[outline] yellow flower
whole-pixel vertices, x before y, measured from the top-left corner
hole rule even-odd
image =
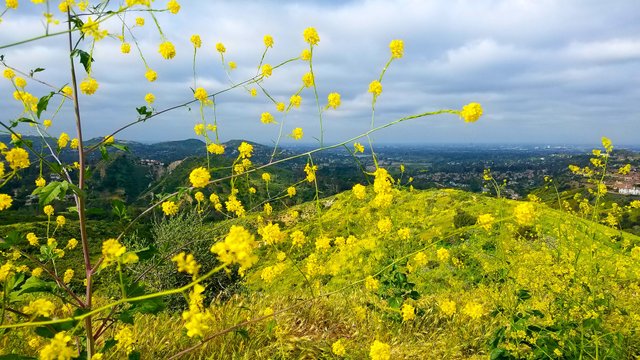
[[[185,254],[185,252],[181,252],[172,258],[171,261],[175,262],[178,268],[178,271],[187,273],[196,277],[201,266],[197,262],[192,254]]]
[[[258,232],[262,237],[266,244],[270,245],[272,244],[276,244],[280,242],[284,239],[285,234],[280,231],[279,223],[274,224],[270,223],[265,226],[260,228],[259,228]]]
[[[448,250],[444,248],[439,248],[436,253],[438,260],[442,262],[446,262],[450,257],[450,254]]]
[[[238,149],[239,153],[239,158],[250,158],[252,155],[253,147],[250,143],[243,142],[239,145]]]
[[[309,44],[313,46],[313,45],[317,45],[320,40],[319,36],[315,28],[311,27],[309,27],[304,30],[303,35],[304,40]]]
[[[211,177],[210,173],[205,167],[199,167],[191,171],[189,178],[191,183],[193,187],[198,188],[206,186],[209,182]]]
[[[398,238],[402,240],[408,240],[410,237],[411,233],[410,229],[405,227],[398,230],[397,235],[398,233]]]
[[[415,313],[415,309],[412,305],[408,304],[403,304],[401,308],[402,317],[404,322],[411,321],[409,320],[414,320],[416,317]]]
[[[276,123],[273,116],[268,112],[263,112],[261,115],[261,122],[264,124],[269,124]]]
[[[61,148],[61,149],[66,147],[70,139],[69,135],[63,132],[62,132],[59,137],[57,143],[58,143],[58,147]]]
[[[495,218],[490,214],[483,214],[478,216],[477,220],[477,224],[485,230],[490,231],[495,220]]]
[[[58,217],[57,215],[56,222],[57,226],[61,227],[65,225],[66,223],[66,218],[64,216],[60,215]]]
[[[365,198],[366,194],[366,187],[360,184],[357,184],[353,186],[352,190],[353,194],[357,199],[362,200]]]
[[[263,39],[263,40],[265,47],[270,48],[272,48],[274,44],[274,40],[272,36],[270,35],[265,35]]]
[[[205,125],[203,124],[196,124],[194,127],[194,131],[196,135],[200,135],[198,136],[204,135],[205,131]]]
[[[269,64],[264,64],[262,67],[262,74],[265,78],[271,76],[273,71],[273,69],[271,65]]]
[[[145,73],[145,77],[149,82],[153,82],[157,80],[157,72],[149,68],[148,68],[146,72]]]
[[[7,79],[11,79],[15,77],[15,73],[12,69],[6,68],[3,72],[3,77],[5,77]]]
[[[342,339],[340,339],[338,340],[332,344],[332,351],[335,355],[339,356],[343,356],[346,354],[346,350],[342,342]]]
[[[194,47],[196,48],[200,48],[202,44],[202,41],[200,35],[195,34],[191,36],[190,40]]]
[[[170,59],[174,58],[176,54],[176,50],[174,45],[170,42],[168,41],[164,41],[159,45],[159,49],[158,51],[162,56],[162,57],[166,59]]]
[[[237,64],[233,61],[229,61],[228,64],[230,69],[232,70],[237,68]]]
[[[330,93],[328,96],[328,103],[327,107],[334,108],[332,109],[337,109],[341,104],[341,98],[339,93]]]
[[[39,244],[38,239],[38,237],[33,233],[31,232],[26,235],[26,238],[31,246],[36,246]]]
[[[21,77],[15,77],[14,81],[15,85],[19,88],[25,88],[27,85],[27,83],[25,79]]]
[[[61,91],[62,91],[62,93],[69,97],[71,97],[73,94],[73,89],[69,86],[64,86]]]
[[[480,104],[478,103],[470,103],[466,105],[465,105],[460,113],[460,115],[464,120],[466,122],[474,122],[478,120],[482,115],[483,114],[483,110]]]
[[[365,288],[368,290],[372,291],[376,291],[378,290],[380,285],[379,281],[372,276],[368,276],[365,280]]]
[[[71,149],[77,149],[79,146],[79,140],[77,138],[73,138],[71,141],[70,146]]]
[[[301,101],[301,96],[299,95],[292,95],[290,99],[290,103],[291,105],[296,107],[300,107]]]
[[[207,151],[210,153],[214,154],[219,155],[223,154],[225,149],[224,146],[217,144],[213,143],[209,143],[211,144],[207,145]]]
[[[162,203],[162,210],[165,215],[170,216],[177,214],[178,210],[178,206],[172,201],[166,201]]]
[[[312,166],[308,163],[307,163],[304,169],[304,171],[306,174],[306,180],[309,182],[314,182],[316,178],[316,172],[318,168],[317,164]]]
[[[361,144],[356,142],[353,146],[354,146],[354,152],[359,153],[357,152],[363,153],[364,151],[364,146]]]
[[[120,47],[121,53],[126,54],[130,53],[131,47],[131,45],[129,43],[123,42]]]
[[[372,360],[391,360],[391,350],[390,345],[384,343],[377,340],[371,345],[369,355]]]
[[[385,234],[391,231],[393,225],[390,218],[389,217],[385,217],[385,218],[380,219],[377,224],[377,228],[381,233]]]
[[[286,107],[286,105],[282,102],[278,102],[277,104],[276,102],[276,107],[277,111],[282,112],[284,112]]]
[[[147,103],[151,105],[155,100],[155,98],[154,94],[150,93],[147,93],[144,98]]]
[[[325,236],[320,236],[320,237],[316,239],[315,246],[316,250],[317,250],[321,251],[330,249],[331,245],[331,239]]]
[[[403,57],[404,49],[404,44],[402,40],[392,40],[389,45],[390,51],[391,49],[391,54],[392,58],[399,58]]]
[[[88,17],[87,21],[82,25],[81,32],[86,36],[93,37],[97,41],[101,40],[108,35],[108,30],[99,30],[99,22],[93,21],[92,17]]]
[[[535,219],[535,209],[532,203],[526,202],[524,203],[518,204],[514,210],[514,215],[518,224],[525,226],[529,226],[532,225]]]
[[[268,216],[272,214],[273,210],[272,205],[271,207],[270,203],[265,203],[263,207],[264,214]]]
[[[296,195],[296,191],[297,192],[295,187],[291,186],[287,188],[287,195],[290,197],[292,197]]]
[[[216,46],[216,50],[222,54],[226,52],[226,50],[225,46],[221,43],[217,43]]]
[[[217,255],[219,260],[220,261],[227,266],[236,263],[240,265],[239,273],[243,275],[246,270],[251,267],[257,262],[258,258],[252,251],[258,246],[254,236],[241,226],[232,225],[229,232],[223,241],[216,242],[211,248],[211,252]]]
[[[306,87],[310,87],[314,85],[314,77],[312,73],[310,72],[308,72],[304,74],[302,78],[303,85]]]
[[[456,304],[454,301],[450,300],[443,300],[439,305],[440,310],[446,315],[448,316],[452,316],[456,311]]]
[[[67,269],[64,273],[63,277],[63,281],[65,284],[69,284],[75,274],[73,269]]]
[[[73,238],[69,240],[66,247],[67,249],[71,250],[75,249],[75,248],[78,244],[78,240],[74,238]]]
[[[43,125],[45,128],[49,128],[52,124],[52,121],[49,119],[47,119],[43,121]]]
[[[113,144],[115,140],[114,136],[110,135],[109,136],[105,136],[103,141],[105,145],[112,144]]]
[[[106,267],[117,260],[121,256],[126,252],[126,247],[123,246],[118,240],[114,239],[109,239],[104,241],[102,245],[102,249],[103,261],[101,265],[102,268]]]
[[[44,270],[40,267],[37,267],[32,270],[31,275],[37,278],[39,278],[42,274]]]
[[[476,320],[483,316],[484,312],[483,307],[482,305],[474,302],[469,302],[471,303],[466,304],[462,310],[462,313],[466,315],[475,320]]]
[[[68,344],[72,340],[71,336],[67,335],[66,332],[58,332],[51,340],[51,341],[40,350],[39,357],[42,360],[69,360],[73,358],[77,357],[77,352],[74,347]]]
[[[23,307],[22,312],[23,312],[29,315],[34,315],[38,316],[51,317],[55,310],[55,305],[51,301],[44,299],[37,299],[32,301],[27,305]]]
[[[306,242],[306,238],[303,232],[299,230],[297,230],[290,234],[290,237],[292,242],[292,246],[301,246]]]
[[[44,213],[48,216],[52,216],[54,214],[54,210],[53,206],[50,205],[46,205],[43,209]]]
[[[167,8],[172,14],[176,14],[180,11],[181,7],[179,3],[175,0],[170,0],[167,5]]]
[[[303,130],[303,129],[298,127],[293,129],[291,134],[290,135],[294,140],[298,140],[302,139],[304,135]]]
[[[36,186],[40,188],[40,187],[44,187],[46,184],[46,180],[44,178],[40,177],[38,177],[35,181]]]
[[[114,339],[117,343],[116,347],[118,351],[119,350],[123,350],[127,355],[134,350],[134,345],[136,341],[134,335],[132,331],[129,327],[124,327],[118,331],[114,337]]]
[[[304,49],[301,53],[300,58],[305,61],[309,61],[311,58],[312,54],[310,50],[308,49]]]
[[[272,181],[271,180],[271,177],[269,173],[266,172],[261,175],[263,181],[268,182]]]
[[[135,22],[137,26],[144,26],[145,24],[145,19],[141,17],[136,17]]]
[[[94,79],[90,77],[86,77],[80,84],[80,88],[82,93],[86,95],[90,95],[94,94],[97,90],[99,86],[99,83]]]
[[[369,85],[369,87],[368,92],[371,93],[376,97],[380,95],[382,91],[382,87],[381,83],[377,80],[373,80]]]
[[[199,87],[195,90],[194,94],[194,98],[201,101],[202,102],[206,101],[208,97],[208,93],[207,92],[204,88]]]
[[[251,88],[249,91],[251,96],[253,97],[257,96],[257,90],[255,88]]]
[[[607,153],[608,153],[612,152],[613,148],[613,147],[612,143],[610,139],[606,137],[602,137],[601,139],[603,147],[604,147]]]

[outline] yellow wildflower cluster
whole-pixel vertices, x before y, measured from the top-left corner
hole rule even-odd
[[[392,186],[393,180],[386,170],[382,168],[378,168],[374,173],[374,191],[376,195],[373,200],[373,204],[375,207],[382,208],[390,206],[393,198],[393,191]]]
[[[241,226],[233,225],[224,240],[216,242],[211,248],[211,252],[217,255],[219,260],[224,264],[228,266],[234,264],[240,264],[239,274],[243,275],[245,271],[251,267],[257,262],[258,258],[252,251],[258,246],[254,236]]]
[[[178,272],[184,272],[191,275],[195,278],[196,277],[201,266],[197,262],[192,254],[185,254],[185,252],[181,252],[172,258],[171,261],[175,262],[178,268]]]

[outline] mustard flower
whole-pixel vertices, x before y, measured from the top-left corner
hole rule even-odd
[[[107,135],[109,136],[105,136],[103,139],[104,144],[108,145],[109,144],[113,144],[115,140],[114,136],[112,135]]]
[[[55,305],[51,301],[44,299],[37,299],[32,301],[27,305],[23,307],[22,312],[23,312],[29,315],[33,315],[40,316],[49,317],[54,314],[55,309]]]
[[[280,242],[284,239],[284,233],[282,233],[278,224],[269,223],[263,227],[259,228],[258,232],[262,237],[266,244],[270,245],[272,244],[276,244]]]
[[[357,153],[359,152],[362,153],[364,152],[364,146],[361,144],[357,142],[353,144],[354,148],[354,152]]]
[[[63,94],[69,97],[71,97],[73,94],[73,89],[69,86],[64,86],[61,91],[62,91]]]
[[[69,135],[63,132],[62,132],[59,137],[57,143],[59,148],[61,149],[66,147],[70,139]]]
[[[305,174],[306,172],[306,179],[308,182],[312,182],[315,181],[316,177],[316,172],[318,168],[318,166],[316,165],[311,166],[308,162],[304,169]]]
[[[474,122],[478,120],[482,116],[483,112],[482,106],[478,103],[470,103],[464,106],[460,112],[460,116],[464,119],[465,122]]]
[[[309,61],[311,58],[312,54],[310,50],[308,49],[304,49],[301,53],[300,58],[305,61]]]
[[[360,184],[355,184],[352,189],[353,194],[357,199],[362,200],[366,197],[366,187]]]
[[[495,218],[490,214],[482,214],[478,216],[477,220],[477,224],[481,227],[486,231],[490,231],[495,220]]]
[[[251,96],[253,97],[257,96],[257,90],[255,88],[251,88],[249,91]]]
[[[346,350],[344,344],[342,343],[342,339],[339,339],[332,344],[332,353],[338,356],[343,356],[346,354]]]
[[[252,155],[253,150],[253,146],[251,144],[244,142],[243,142],[238,146],[239,156],[241,158],[250,158]]]
[[[157,80],[157,72],[149,68],[148,68],[146,72],[145,73],[145,77],[149,82],[153,82]]]
[[[222,54],[226,52],[226,50],[225,46],[221,43],[217,43],[216,46],[216,50]]]
[[[192,254],[185,254],[185,252],[181,252],[172,258],[171,261],[175,262],[178,268],[178,271],[187,273],[196,277],[201,267],[197,262]]]
[[[6,68],[3,72],[3,77],[5,77],[7,79],[11,79],[15,77],[16,76],[14,71],[12,69]]]
[[[85,36],[92,37],[97,41],[101,40],[108,35],[108,30],[99,30],[99,22],[93,21],[92,17],[88,17],[88,18],[81,28],[81,31]]]
[[[219,260],[225,265],[238,264],[241,266],[239,272],[242,276],[245,271],[251,267],[257,262],[258,258],[253,252],[253,251],[258,245],[253,235],[241,226],[236,225],[232,225],[227,235],[223,241],[216,242],[211,248],[211,252],[217,255]]]
[[[40,188],[45,186],[46,184],[46,180],[40,176],[35,181],[35,185]]]
[[[299,230],[297,230],[290,234],[290,237],[292,242],[292,246],[297,246],[301,247],[306,241],[306,238],[303,232]]]
[[[77,138],[73,138],[71,141],[70,146],[71,149],[77,149],[79,146],[79,140]]]
[[[263,40],[265,47],[270,48],[272,48],[274,44],[274,40],[272,36],[267,34],[263,38]]]
[[[268,182],[272,181],[271,180],[271,175],[268,173],[266,172],[261,175],[263,181]]]
[[[274,119],[273,115],[268,112],[263,112],[261,115],[261,122],[264,124],[269,124],[276,123]]]
[[[203,124],[197,124],[194,126],[194,130],[195,134],[201,136],[205,134],[205,125]]]
[[[213,154],[220,155],[224,153],[225,149],[223,145],[218,144],[214,143],[209,143],[211,144],[207,145],[207,150],[208,152]]]
[[[114,239],[109,239],[104,241],[102,245],[102,249],[103,261],[101,265],[102,268],[106,267],[117,260],[121,256],[126,253],[126,247],[123,246],[118,240]]]
[[[473,302],[471,302],[466,304],[462,310],[462,313],[466,315],[475,320],[476,320],[483,316],[484,312],[483,306],[480,304]]]
[[[174,58],[176,54],[176,50],[174,45],[169,41],[164,41],[159,45],[159,49],[158,51],[162,56],[163,58],[168,59],[172,59]]]
[[[535,211],[533,204],[529,202],[518,204],[514,210],[514,214],[516,221],[519,225],[528,226],[532,225],[534,221],[536,216]]]
[[[132,331],[129,327],[124,327],[118,331],[114,337],[114,339],[116,342],[116,346],[117,350],[123,350],[127,354],[131,353],[134,349],[135,339],[134,335]]]
[[[170,216],[177,214],[178,210],[178,206],[175,202],[171,201],[166,201],[162,203],[162,210],[165,215]]]
[[[273,69],[271,65],[269,64],[264,64],[262,67],[262,74],[266,79],[266,77],[270,77],[272,75]]]
[[[439,248],[436,253],[438,260],[442,262],[446,262],[450,257],[450,254],[448,250],[444,248]]]
[[[36,246],[39,244],[38,239],[38,237],[32,232],[31,232],[26,235],[27,242],[28,241],[31,246]]]
[[[86,95],[92,95],[96,92],[99,87],[99,83],[94,79],[90,77],[86,77],[80,84],[80,88],[82,93]]]
[[[202,102],[206,101],[208,97],[208,93],[207,92],[204,88],[199,87],[195,90],[194,94],[194,98],[201,101]]]
[[[376,291],[379,289],[380,285],[379,280],[375,279],[374,277],[370,275],[365,280],[365,288],[368,290],[372,291]]]
[[[19,88],[25,88],[27,85],[27,83],[25,79],[21,77],[15,77],[14,82],[15,85]]]
[[[392,40],[389,45],[389,46],[391,53],[392,58],[402,58],[404,53],[404,44],[402,40]]]
[[[268,216],[272,214],[273,210],[272,205],[271,207],[270,203],[265,203],[263,207],[264,214]]]
[[[389,233],[391,230],[393,225],[390,218],[389,217],[385,217],[385,218],[380,219],[377,224],[377,227],[380,232],[384,234]]]
[[[339,93],[330,93],[328,96],[328,103],[327,107],[330,108],[337,109],[341,104],[341,98]]]
[[[49,119],[47,119],[43,121],[43,125],[45,128],[49,128],[52,124],[52,121]]]
[[[39,278],[42,274],[44,270],[40,267],[37,267],[32,270],[31,275],[37,278]]]
[[[47,205],[43,208],[43,212],[48,216],[50,216],[54,215],[54,210],[53,206],[49,205]]]
[[[368,92],[371,93],[376,97],[380,95],[382,91],[382,84],[377,80],[373,80],[369,85],[369,87]]]
[[[391,350],[390,345],[379,341],[375,340],[373,344],[371,345],[369,353],[371,360],[391,360]]]
[[[298,127],[293,129],[291,134],[290,135],[294,140],[298,140],[302,139],[304,135],[303,130],[303,129]]]
[[[304,74],[302,78],[303,85],[306,87],[312,87],[314,84],[314,78],[313,74],[314,73],[308,72]]]
[[[405,322],[413,320],[416,318],[415,309],[412,305],[404,303],[401,308],[401,313],[403,318],[403,322]]]
[[[73,346],[69,344],[72,340],[71,336],[67,335],[66,332],[58,332],[51,340],[51,341],[40,350],[39,357],[42,360],[69,360],[73,358],[77,357],[77,352]]]
[[[301,101],[302,99],[300,95],[292,95],[290,99],[290,103],[291,105],[296,107],[300,107]]]
[[[57,226],[61,227],[65,225],[66,223],[66,218],[64,216],[60,215],[58,217],[57,215],[56,222]]]
[[[445,300],[439,303],[439,305],[440,311],[447,316],[451,316],[455,314],[456,310],[456,305],[455,301],[449,300]]]
[[[5,160],[9,163],[9,167],[13,170],[17,170],[29,167],[30,163],[27,151],[21,148],[12,148],[12,149],[4,153],[5,157]]]
[[[317,45],[320,40],[319,36],[315,28],[311,27],[309,27],[304,30],[303,35],[304,40],[309,44],[313,46],[313,45]]]
[[[155,99],[155,95],[151,93],[147,93],[144,98],[145,102],[146,102],[150,105],[154,103]]]
[[[196,34],[195,34],[191,36],[190,40],[194,47],[195,48],[200,48],[202,44],[202,41],[200,35]]]
[[[176,14],[180,11],[181,7],[179,3],[175,0],[170,0],[167,5],[167,8],[172,14]]]
[[[137,26],[144,26],[145,24],[145,19],[141,17],[136,17],[135,22]]]
[[[73,238],[69,240],[66,247],[67,249],[72,250],[76,248],[78,244],[78,240],[74,238]]]
[[[73,269],[67,269],[64,273],[63,278],[63,282],[66,284],[70,283],[75,273]]]
[[[191,171],[189,178],[191,183],[193,187],[198,188],[206,186],[209,182],[211,177],[210,173],[205,167],[199,167]]]
[[[237,68],[237,64],[233,61],[229,61],[228,64],[230,69],[233,70]]]
[[[279,112],[284,112],[286,107],[286,106],[283,102],[280,102],[276,103],[276,110]]]
[[[123,42],[120,47],[121,53],[126,54],[130,53],[131,47],[131,45],[129,43]]]
[[[295,196],[297,192],[295,187],[293,186],[291,186],[287,188],[287,194],[290,198],[291,197]]]

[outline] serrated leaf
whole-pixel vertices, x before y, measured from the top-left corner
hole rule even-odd
[[[54,181],[41,188],[36,188],[32,193],[32,195],[39,195],[39,202],[40,206],[44,206],[51,203],[52,201],[61,197],[63,191],[63,186],[61,182]]]
[[[36,114],[39,119],[42,113],[42,112],[46,110],[48,106],[48,104],[51,98],[55,93],[54,92],[50,92],[49,94],[40,98],[37,105],[37,110]]]
[[[90,55],[90,54],[84,51],[79,49],[75,49],[71,54],[73,56],[77,56],[80,58],[80,62],[83,66],[88,74],[90,73],[91,63],[95,61]]]

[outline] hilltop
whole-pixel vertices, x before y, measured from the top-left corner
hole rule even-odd
[[[498,199],[456,190],[394,190],[392,206],[382,209],[371,206],[372,188],[368,186],[366,199],[360,200],[350,190],[316,202],[308,202],[271,215],[257,214],[205,226],[210,234],[191,245],[178,245],[179,250],[192,251],[205,268],[212,267],[205,252],[215,239],[221,239],[232,225],[242,225],[263,241],[269,235],[273,245],[263,244],[258,251],[259,261],[235,286],[226,285],[224,295],[209,308],[216,320],[206,334],[210,334],[246,320],[267,316],[267,319],[237,327],[232,333],[215,338],[192,355],[231,359],[239,356],[255,358],[334,358],[331,345],[340,340],[349,359],[366,359],[374,339],[390,345],[393,359],[440,359],[485,358],[490,354],[492,359],[538,358],[578,358],[582,354],[599,352],[603,358],[629,358],[639,354],[640,299],[637,295],[640,276],[640,238],[540,204]],[[155,327],[156,340],[179,332],[183,322],[175,315],[158,319],[149,318],[136,323],[142,337],[144,327]],[[150,340],[147,350],[161,356],[197,342],[182,333],[173,344]],[[273,224],[278,224],[280,232],[273,230]]]

